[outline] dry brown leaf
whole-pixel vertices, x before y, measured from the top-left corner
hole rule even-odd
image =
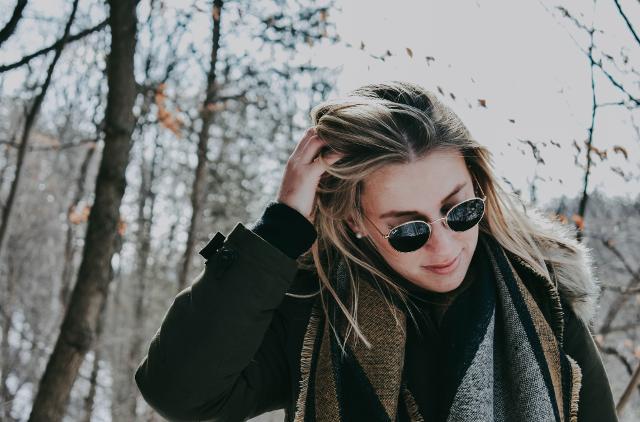
[[[125,221],[121,218],[120,217],[118,224],[117,230],[119,235],[122,236],[125,234],[127,225]]]
[[[166,94],[163,92],[166,86],[164,83],[160,83],[156,89],[155,96],[155,102],[158,108],[157,115],[158,120],[161,125],[168,129],[178,137],[182,136],[180,132],[182,125],[182,121],[171,113],[165,106]]]
[[[616,153],[620,153],[624,155],[625,159],[628,159],[628,154],[627,150],[623,147],[618,145],[614,145],[613,147],[613,151]]]
[[[584,221],[583,217],[577,214],[573,214],[571,218],[572,220],[581,231],[585,230],[584,229]]]
[[[72,207],[69,213],[68,218],[71,224],[80,224],[85,223],[88,219],[90,212],[91,207],[87,205],[80,211],[76,210],[75,206]]]
[[[603,160],[607,158],[607,151],[605,150],[601,150],[594,146],[592,146],[591,145],[590,150],[594,152],[598,155],[601,160]]]
[[[563,214],[558,214],[551,212],[553,213],[549,213],[549,216],[553,219],[559,221],[563,224],[566,224],[568,221],[567,217]]]

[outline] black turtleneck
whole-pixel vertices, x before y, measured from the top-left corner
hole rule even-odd
[[[273,201],[268,204],[261,217],[249,227],[252,231],[293,259],[297,259],[300,255],[309,250],[311,246],[317,237],[317,233],[312,223],[297,210],[283,203]]]

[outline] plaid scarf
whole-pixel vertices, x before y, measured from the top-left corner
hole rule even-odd
[[[506,250],[494,239],[481,233],[478,244],[483,264],[473,283],[458,296],[447,310],[441,326],[445,348],[442,363],[446,377],[441,387],[445,421],[493,420],[500,421],[576,421],[582,375],[579,365],[562,350],[563,322],[562,309],[557,288],[549,279],[538,273],[519,257]],[[345,317],[332,300],[325,299],[328,311],[340,336],[340,343],[327,322],[318,297],[313,306],[302,347],[300,389],[294,417],[295,422],[326,421],[424,421],[423,417],[407,384],[403,372],[405,351],[406,315],[396,298],[360,279],[357,319],[361,330],[373,346],[369,350],[361,340],[345,344],[346,354],[340,351],[346,325]],[[347,299],[349,281],[342,261],[331,277],[339,297]],[[396,318],[390,313],[388,302],[396,309]],[[531,292],[543,298],[538,303]]]

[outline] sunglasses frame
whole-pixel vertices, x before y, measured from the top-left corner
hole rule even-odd
[[[443,220],[446,227],[450,230],[454,231],[449,226],[447,220],[450,212],[458,206],[466,202],[477,199],[483,201],[483,213],[476,225],[481,221],[484,216],[486,209],[486,196],[483,191],[474,174],[471,175],[478,186],[483,197],[475,197],[466,199],[452,206],[444,217],[432,221],[418,220],[412,220],[398,225],[390,229],[386,236],[365,214],[364,216],[386,240],[390,242],[388,239],[391,233],[399,227],[408,224],[418,222],[427,224],[429,228],[429,235],[424,243],[420,247],[424,246],[429,240],[433,231],[432,224]],[[419,247],[414,250],[405,252],[412,252],[420,248]],[[391,246],[396,250],[397,250],[392,244]],[[402,253],[406,251],[398,251]]]

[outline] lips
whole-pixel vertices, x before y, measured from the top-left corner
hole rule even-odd
[[[444,268],[450,266],[457,258],[457,256],[455,256],[455,257],[448,261],[442,264],[432,265],[425,266],[425,267],[430,268],[438,269],[439,268]]]

